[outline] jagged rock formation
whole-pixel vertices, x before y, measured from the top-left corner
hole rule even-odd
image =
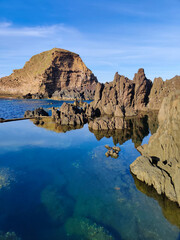
[[[94,100],[91,104],[94,108],[98,108],[102,115],[112,115],[116,117],[133,116],[137,114],[140,111],[159,110],[162,102],[165,97],[169,95],[169,93],[173,92],[178,89],[180,90],[180,76],[177,76],[169,80],[164,81],[160,78],[156,78],[153,83],[145,77],[144,69],[140,68],[135,75],[133,80],[129,80],[129,79],[116,73],[112,82],[103,84],[98,83],[96,89]]]
[[[152,85],[152,82],[146,78],[144,71],[141,67],[135,75],[133,80],[129,80],[129,79],[116,73],[113,81],[109,83],[103,84],[98,83],[96,89],[94,101],[92,102],[92,106],[99,109],[102,114],[113,115],[116,117],[121,117],[125,115],[128,116],[136,115],[136,110],[145,110],[149,100],[148,99]]]
[[[83,106],[79,107],[79,102],[75,100],[74,104],[66,103],[64,102],[60,109],[52,109],[52,117],[56,123],[60,124],[61,125],[66,125],[77,126],[75,125],[81,126],[88,122],[88,119],[91,118],[95,117],[98,115],[98,111],[94,110],[92,106],[91,106],[87,103],[82,103],[82,105]]]
[[[23,96],[29,93],[36,96],[38,95],[42,95],[45,97],[51,97],[54,93],[57,98],[59,92],[66,89],[70,90],[74,90],[78,94],[80,91],[82,96],[86,92],[92,92],[92,98],[97,83],[97,79],[93,74],[86,66],[83,62],[78,54],[62,49],[55,48],[49,51],[43,52],[32,57],[25,65],[22,69],[16,70],[9,76],[0,79],[0,94],[4,95],[6,94]],[[58,96],[63,98],[64,96]]]
[[[167,97],[171,92],[175,92],[176,90],[180,90],[180,76],[175,76],[175,77],[169,80],[163,81],[162,78],[155,78],[153,84],[149,97],[149,100],[148,109],[155,110],[159,110],[161,105],[164,98],[165,97]]]
[[[55,122],[60,124],[61,125],[71,125],[73,126],[80,125],[80,126],[85,124],[87,121],[87,119],[83,111],[77,107],[72,104],[64,103],[63,104],[60,109],[61,110],[52,109],[52,117]]]
[[[179,136],[180,134],[180,91],[174,92],[176,93],[171,93],[168,97],[164,99],[159,112],[158,117],[159,123],[159,127],[156,133],[151,136],[149,143],[142,146],[138,148],[142,155],[135,160],[130,166],[131,171],[139,180],[143,181],[149,185],[153,186],[159,194],[164,194],[171,200],[178,203],[180,207],[180,140]]]

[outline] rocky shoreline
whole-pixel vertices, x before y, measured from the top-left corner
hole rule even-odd
[[[180,205],[180,145],[179,137],[180,131],[180,91],[174,92],[176,93],[171,93],[168,97],[164,99],[159,112],[158,117],[159,123],[159,127],[156,133],[151,136],[149,143],[139,147],[138,149],[142,156],[138,157],[130,166],[131,171],[138,179],[155,188],[158,194],[163,194],[167,196],[170,200],[176,202]]]
[[[142,155],[133,162],[130,167],[131,171],[138,179],[155,188],[158,194],[164,194],[171,200],[180,204],[180,188],[179,184],[180,174],[180,143],[178,137],[180,133],[180,76],[176,76],[169,80],[164,81],[160,78],[155,78],[153,82],[146,77],[144,69],[141,67],[131,80],[126,77],[116,73],[113,81],[104,84],[98,82],[92,71],[88,69],[81,59],[78,54],[73,53],[66,50],[56,48],[34,56],[28,61],[22,69],[16,70],[9,76],[0,79],[0,96],[4,98],[40,99],[45,98],[60,100],[75,100],[74,104],[65,103],[58,109],[52,108],[52,112],[51,121],[46,121],[47,126],[57,129],[57,126],[63,126],[59,129],[72,129],[81,127],[87,123],[90,131],[94,133],[99,139],[103,134],[108,136],[115,132],[120,135],[123,133],[124,139],[133,138],[139,151]],[[33,122],[37,125],[42,126],[46,123],[40,118],[49,116],[43,109],[37,109],[33,111],[26,111],[24,119],[38,118]],[[148,133],[151,128],[151,137],[148,145],[140,146],[143,136]],[[158,115],[159,122],[144,124],[148,122],[151,117]],[[106,154],[116,157],[113,148]],[[123,141],[122,136],[116,136],[119,142]],[[82,100],[94,100],[88,104]],[[5,122],[1,117],[0,122]],[[136,136],[138,140],[136,144]]]

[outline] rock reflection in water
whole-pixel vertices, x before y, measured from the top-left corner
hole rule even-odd
[[[108,138],[112,137],[113,138],[113,142],[115,145],[119,143],[121,145],[128,140],[132,139],[132,141],[134,144],[136,148],[141,145],[142,141],[143,141],[144,137],[148,135],[150,131],[154,133],[158,129],[157,113],[153,112],[155,113],[150,113],[147,115],[143,115],[135,117],[129,118],[125,118],[128,123],[129,128],[120,130],[105,130],[97,131],[90,129],[89,129],[95,136],[98,141],[102,139],[104,137]]]
[[[73,130],[82,128],[84,126],[75,125],[77,126],[66,125],[62,125],[55,123],[51,117],[46,117],[39,119],[31,120],[36,126],[47,129],[48,130],[53,131],[59,133],[65,133],[65,132]]]
[[[137,189],[148,196],[149,197],[151,197],[158,201],[159,205],[161,206],[164,217],[172,224],[175,225],[180,228],[180,208],[179,208],[177,203],[171,201],[164,195],[159,195],[156,190],[152,187],[137,179],[135,175],[132,174],[135,184]]]

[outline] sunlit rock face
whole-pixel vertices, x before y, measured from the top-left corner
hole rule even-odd
[[[180,91],[171,94],[163,100],[158,116],[159,123],[159,127],[156,133],[151,136],[149,143],[142,146],[138,148],[142,155],[133,162],[130,166],[132,172],[139,180],[143,181],[149,185],[151,185],[157,190],[158,194],[164,194],[171,200],[176,202],[180,205],[180,137]]]
[[[96,88],[94,100],[91,104],[95,108],[99,108],[102,115],[112,115],[116,117],[128,116],[132,116],[136,115],[138,111],[159,110],[161,106],[163,99],[169,95],[172,92],[176,90],[180,90],[180,76],[176,76],[169,80],[163,81],[162,78],[155,78],[153,83],[148,79],[145,74],[144,69],[140,68],[134,76],[133,80],[128,79],[128,78],[123,76],[116,73],[113,81],[103,84],[98,83]]]
[[[146,78],[144,71],[141,67],[135,75],[133,80],[128,79],[128,78],[123,76],[116,73],[112,82],[103,84],[98,84],[96,89],[95,96],[93,103],[92,102],[93,107],[98,108],[101,112],[101,114],[105,114],[110,115],[114,114],[114,116],[118,117],[125,116],[123,115],[129,116],[136,115],[136,110],[145,110],[148,103],[148,97],[152,86],[152,82]]]
[[[162,78],[155,78],[153,84],[149,97],[149,99],[148,108],[152,110],[159,110],[161,106],[162,102],[164,98],[165,97],[166,97],[172,92],[177,91],[175,90],[180,90],[180,76],[175,76],[175,77],[169,80],[163,81]]]
[[[94,93],[97,82],[96,78],[91,71],[86,66],[78,54],[63,49],[55,48],[54,49],[38,54],[34,56],[26,63],[22,69],[16,70],[9,76],[0,79],[0,94],[22,95],[31,94],[37,94],[47,97],[51,96],[55,93],[56,98],[60,97],[63,98],[63,96],[58,95],[58,92],[69,89],[69,90],[73,90],[76,92],[85,92],[87,96],[90,92]]]

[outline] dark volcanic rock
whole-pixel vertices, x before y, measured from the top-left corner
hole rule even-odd
[[[89,118],[91,119],[98,116],[98,111],[96,110],[86,102],[78,102],[77,100],[73,103],[75,104],[66,103],[64,102],[60,109],[61,110],[58,110],[53,108],[52,111],[52,117],[55,121],[57,123],[61,125],[70,125],[74,126],[78,125],[81,126],[86,123],[87,123]]]
[[[152,86],[152,82],[146,78],[145,74],[143,69],[139,69],[137,74],[135,74],[133,81],[127,78],[116,73],[113,82],[102,84],[98,83],[96,89],[94,100],[91,104],[94,108],[98,108],[102,114],[113,115],[116,117],[133,116],[137,114],[137,110],[145,110],[148,103],[148,97]]]
[[[27,110],[24,115],[25,118],[38,117],[45,116],[49,116],[49,115],[43,108],[39,108],[32,111],[28,110]]]
[[[68,89],[69,91],[74,90],[77,92],[83,92],[84,97],[93,95],[97,82],[96,78],[91,71],[86,66],[83,62],[78,54],[62,49],[56,48],[52,48],[54,49],[44,52],[43,52],[34,56],[25,64],[23,68],[18,70],[14,70],[12,74],[6,77],[0,78],[0,94],[4,94],[24,96],[28,94],[37,95],[41,95],[44,97],[51,97],[55,92]],[[65,94],[63,97],[67,98]]]
[[[52,112],[52,117],[55,121],[55,122],[60,124],[61,125],[70,125],[74,126],[78,125],[82,125],[87,122],[87,119],[84,113],[81,109],[77,107],[72,104],[67,103],[63,103],[63,104],[60,109],[60,110],[53,109]]]
[[[142,155],[133,162],[130,166],[132,172],[139,180],[143,181],[149,185],[153,186],[159,194],[164,194],[171,200],[176,202],[180,205],[180,140],[179,136],[180,134],[180,91],[176,91],[178,92],[171,93],[168,97],[164,99],[160,109],[158,117],[159,123],[159,127],[156,133],[151,136],[149,143],[142,146],[138,148]]]

